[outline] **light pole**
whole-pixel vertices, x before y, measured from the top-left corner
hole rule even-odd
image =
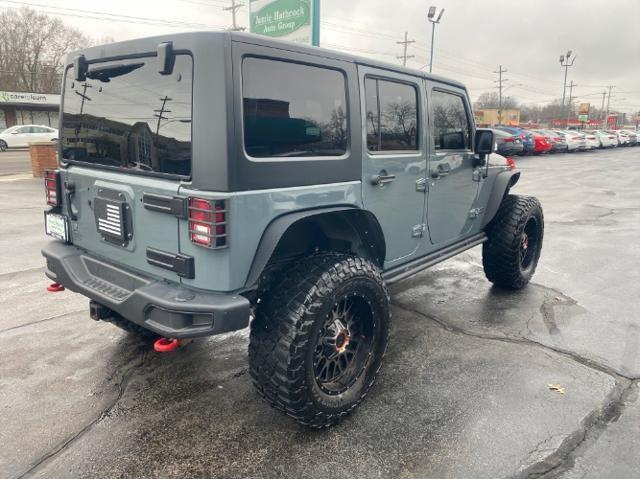
[[[437,7],[431,6],[428,12],[428,21],[432,23],[432,33],[431,40],[430,53],[429,72],[432,73],[433,59],[434,45],[435,29],[435,25],[440,22],[444,12],[444,9],[441,10],[438,16],[434,21],[434,18],[436,13]]]
[[[566,54],[561,54],[559,59],[561,66],[565,68],[565,72],[563,89],[562,106],[564,107],[565,103],[566,87],[568,68],[574,64],[576,57],[575,57],[569,63],[569,60],[572,54],[572,50],[568,50]]]

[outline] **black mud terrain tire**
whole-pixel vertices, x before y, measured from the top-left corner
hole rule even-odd
[[[388,292],[378,268],[368,260],[351,256],[332,254],[314,256],[299,262],[281,276],[279,281],[257,305],[256,317],[252,323],[249,350],[250,373],[255,386],[260,395],[275,408],[284,412],[306,427],[319,428],[330,426],[354,410],[370,390],[381,366],[388,340],[390,313]]]
[[[540,255],[544,233],[544,220],[542,208],[539,202],[535,197],[512,195],[507,195],[503,200],[495,217],[489,224],[487,230],[488,239],[483,245],[483,266],[487,278],[497,286],[507,289],[520,289],[528,283],[534,274]]]

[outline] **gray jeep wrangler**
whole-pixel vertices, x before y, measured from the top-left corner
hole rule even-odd
[[[369,391],[379,370],[387,345],[390,316],[388,285],[482,243],[485,274],[498,287],[516,289],[525,286],[534,273],[543,241],[543,213],[537,199],[508,194],[520,175],[514,164],[493,153],[492,131],[476,131],[467,91],[462,84],[445,78],[327,50],[286,43],[240,33],[198,32],[136,40],[89,48],[69,55],[65,72],[60,125],[59,170],[46,172],[45,186],[49,210],[45,212],[45,231],[56,239],[44,248],[48,278],[89,298],[92,318],[111,322],[134,333],[160,336],[167,345],[185,339],[239,330],[250,325],[249,368],[257,390],[271,404],[307,426],[330,426],[355,408]]]

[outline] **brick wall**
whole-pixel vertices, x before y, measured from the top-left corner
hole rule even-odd
[[[57,154],[57,145],[50,142],[44,142],[42,143],[34,143],[30,144],[30,152],[33,177],[42,177],[45,169],[54,169],[58,167]]]

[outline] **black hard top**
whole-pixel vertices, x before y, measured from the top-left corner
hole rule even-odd
[[[215,38],[223,42],[229,40],[267,47],[290,52],[306,54],[373,67],[415,76],[461,88],[466,89],[462,83],[448,78],[405,67],[360,56],[348,54],[334,50],[278,40],[263,36],[240,32],[218,31],[196,31],[192,32],[174,33],[117,42],[109,45],[110,56],[117,52],[124,54],[162,42],[181,39],[187,41],[203,42],[206,37]],[[98,45],[70,53],[66,58],[69,65],[73,58],[81,52],[91,58],[98,58],[103,57],[105,53],[104,49],[105,45]]]
[[[441,76],[427,73],[420,70],[405,67],[360,56],[348,54],[329,49],[273,39],[263,36],[240,32],[229,32],[233,41],[242,42],[294,52],[314,55],[373,67],[425,78],[433,81],[445,83],[459,88],[466,89],[463,83]]]

